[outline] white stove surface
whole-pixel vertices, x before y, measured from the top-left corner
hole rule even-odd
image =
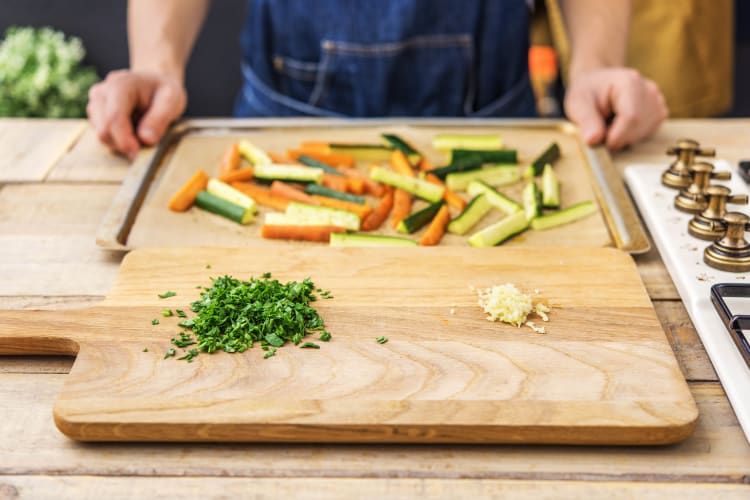
[[[703,252],[710,242],[691,237],[687,230],[687,225],[692,216],[674,209],[673,202],[677,191],[661,185],[661,174],[667,168],[666,164],[641,164],[628,166],[625,170],[625,180],[676,287],[718,375],[747,438],[750,443],[750,369],[745,362],[710,300],[710,286],[719,283],[750,283],[750,273],[731,273],[711,268],[703,262]],[[719,183],[731,188],[733,194],[750,194],[750,189],[728,163],[722,160],[713,162],[717,171],[723,170],[732,171],[732,180]],[[748,213],[748,206],[728,205],[728,210]]]

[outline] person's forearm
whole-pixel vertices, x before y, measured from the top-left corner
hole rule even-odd
[[[560,0],[561,6],[571,45],[570,78],[574,78],[578,74],[591,69],[624,66],[626,62],[627,43],[629,31],[631,7],[631,0]]]
[[[185,67],[194,43],[206,15],[210,0],[128,0],[128,29],[131,69],[135,71],[144,71],[162,73],[183,80]]]

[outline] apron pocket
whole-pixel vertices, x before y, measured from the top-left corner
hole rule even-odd
[[[273,66],[279,91],[283,94],[293,99],[304,102],[309,102],[317,81],[320,65],[315,62],[309,62],[303,61],[276,54],[273,58]]]
[[[307,104],[333,112],[354,116],[460,116],[471,112],[474,99],[475,81],[473,58],[474,50],[473,36],[467,34],[421,36],[391,43],[364,44],[327,40],[321,42],[322,57],[317,69],[316,80]]]

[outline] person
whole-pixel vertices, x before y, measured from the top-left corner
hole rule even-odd
[[[533,116],[534,102],[528,74],[528,24],[531,6],[524,0],[250,0],[241,42],[243,85],[234,110],[237,116],[507,116]],[[141,146],[156,144],[172,122],[182,115],[188,101],[183,78],[187,61],[210,4],[210,0],[130,0],[127,13],[131,68],[112,72],[90,90],[87,113],[99,139],[113,151],[133,158]],[[652,135],[667,115],[666,103],[657,85],[625,65],[630,8],[630,0],[560,0],[570,39],[571,57],[564,107],[567,117],[579,126],[583,139],[590,144],[603,143],[615,151]],[[131,117],[141,116],[135,127]]]

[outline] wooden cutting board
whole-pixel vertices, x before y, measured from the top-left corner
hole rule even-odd
[[[484,443],[664,444],[685,439],[694,428],[698,412],[630,256],[613,249],[439,248],[395,249],[280,247],[272,251],[249,248],[187,248],[135,250],[126,257],[111,295],[94,309],[75,311],[8,311],[0,314],[0,354],[77,354],[77,358],[54,408],[55,423],[66,436],[87,441],[234,441]],[[163,357],[177,331],[177,318],[161,317],[163,308],[186,309],[199,295],[195,285],[209,285],[209,277],[227,274],[246,279],[266,272],[283,281],[311,277],[317,286],[330,290],[335,299],[315,302],[334,338],[317,350],[286,346],[266,361],[258,346],[241,354],[201,354],[191,363]],[[487,321],[470,286],[479,288],[510,282],[552,306],[546,334]],[[171,289],[178,295],[162,300],[156,295]],[[385,335],[390,341],[379,345],[374,338]]]

